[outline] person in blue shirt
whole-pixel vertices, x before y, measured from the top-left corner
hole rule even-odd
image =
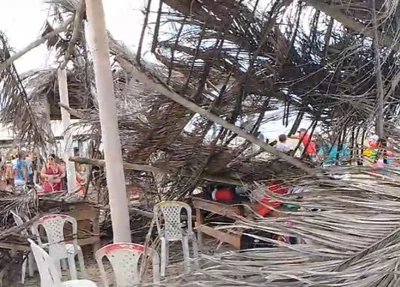
[[[323,158],[324,158],[323,164],[329,166],[335,164],[337,160],[338,149],[338,145],[334,145],[332,148],[332,144],[326,142],[325,146],[320,148],[318,152],[318,155]],[[349,158],[351,154],[349,149],[344,143],[341,150],[339,153],[339,163],[345,161]]]
[[[16,187],[25,185],[28,179],[28,169],[27,164],[24,158],[24,154],[23,152],[19,152],[17,158],[13,161],[14,179],[14,184]]]

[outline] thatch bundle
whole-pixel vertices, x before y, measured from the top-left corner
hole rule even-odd
[[[284,212],[281,218],[260,218],[254,221],[239,217],[236,223],[228,226],[224,224],[219,228],[234,230],[240,228],[261,230],[285,236],[296,236],[302,239],[306,244],[289,245],[258,235],[258,239],[276,243],[277,247],[242,251],[232,251],[209,255],[202,254],[201,268],[188,278],[173,278],[162,286],[190,286],[196,282],[196,286],[361,286],[397,286],[399,282],[397,253],[400,247],[399,242],[400,210],[398,190],[399,184],[390,180],[378,180],[374,177],[363,175],[358,169],[349,181],[326,180],[317,182],[306,179],[295,182],[305,188],[302,194],[275,198],[281,201],[299,204],[302,210],[295,212]],[[267,190],[264,186],[257,188]]]
[[[282,121],[287,127],[290,115],[297,114],[297,118],[291,129],[293,135],[307,113],[313,121],[310,132],[318,125],[334,134],[333,142],[343,142],[350,139],[354,149],[373,123],[385,121],[385,136],[400,137],[397,129],[399,110],[399,75],[397,35],[398,2],[328,2],[311,0],[304,1],[257,1],[165,0],[160,3],[154,26],[148,24],[152,13],[147,8],[144,32],[150,25],[154,32],[151,50],[161,64],[148,64],[142,58],[143,42],[139,43],[138,53],[134,53],[110,36],[110,51],[115,60],[113,66],[115,90],[118,100],[118,119],[125,160],[129,163],[156,167],[163,175],[138,170],[130,173],[133,181],[142,181],[147,191],[165,191],[163,198],[183,198],[211,176],[223,182],[240,181],[248,183],[276,178],[291,180],[307,190],[300,199],[296,196],[277,199],[302,205],[303,210],[277,219],[238,220],[234,227],[248,227],[280,234],[299,236],[310,244],[288,246],[280,242],[280,247],[264,250],[228,253],[215,256],[203,256],[203,265],[196,275],[169,285],[185,285],[232,286],[240,284],[244,286],[398,286],[398,260],[395,255],[398,251],[397,231],[400,221],[397,187],[395,182],[370,180],[367,185],[355,180],[345,182],[305,177],[303,171],[273,157],[263,160],[256,159],[248,141],[236,147],[232,145],[237,135],[169,99],[164,95],[132,77],[132,67],[139,68],[141,72],[163,87],[256,136],[261,125],[269,121],[267,112],[283,105]],[[22,136],[31,138],[40,133],[33,108],[38,101],[56,102],[55,70],[22,78],[12,67],[2,71],[2,119],[13,123]],[[90,125],[98,138],[100,131],[90,59],[82,32],[70,47],[73,25],[69,25],[65,33],[47,40],[50,49],[56,49],[60,56],[73,55],[68,79],[71,99],[70,113],[81,119],[81,124]],[[80,4],[74,0],[54,0],[52,6],[59,21],[76,12]],[[3,61],[10,57],[8,44],[3,40],[0,56]],[[83,99],[75,107],[74,97]],[[44,144],[48,138],[41,138],[38,144]],[[316,212],[309,209],[323,209]]]

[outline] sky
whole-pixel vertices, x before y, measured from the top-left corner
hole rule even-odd
[[[0,0],[1,13],[0,22],[0,30],[7,35],[10,45],[17,51],[22,49],[35,40],[39,38],[44,24],[48,15],[48,10],[44,0]],[[115,38],[123,42],[129,47],[135,51],[139,41],[144,18],[142,11],[148,0],[103,0],[105,11],[107,27]],[[33,69],[42,68],[47,66],[53,64],[53,59],[49,58],[45,45],[41,45],[16,61],[15,66],[20,73]],[[262,133],[268,138],[276,138],[279,134],[288,132],[291,125],[284,127],[281,120],[263,125],[261,128]],[[152,11],[157,11],[158,1],[154,0],[152,6]],[[147,34],[147,40],[144,45],[150,45],[151,35]],[[310,123],[304,122],[301,127],[307,128]],[[0,138],[3,133],[0,128]],[[60,132],[54,132],[56,135]]]
[[[0,22],[0,29],[7,35],[10,45],[17,51],[23,48],[35,40],[39,38],[48,14],[48,10],[44,0],[0,0],[1,13]],[[105,10],[107,27],[115,38],[122,41],[130,47],[136,47],[140,36],[144,17],[141,11],[147,1],[145,0],[118,0],[118,6],[115,0],[103,0]],[[18,71],[23,72],[32,69],[44,67],[52,62],[48,57],[45,45],[42,45],[17,60],[15,64]],[[153,6],[157,5],[157,1],[153,1]]]

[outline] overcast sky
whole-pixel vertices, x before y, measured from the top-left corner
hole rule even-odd
[[[0,20],[0,30],[6,34],[9,40],[10,44],[16,51],[20,50],[35,40],[40,37],[41,31],[46,20],[48,12],[47,6],[44,0],[0,0],[1,13]],[[105,8],[106,20],[107,27],[116,39],[122,41],[130,47],[135,47],[139,40],[144,17],[142,11],[146,0],[103,0]],[[52,63],[48,58],[45,45],[41,45],[15,62],[18,72],[20,72],[41,67]],[[157,6],[158,1],[154,1],[153,5]]]

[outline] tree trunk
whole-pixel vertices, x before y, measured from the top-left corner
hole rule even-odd
[[[75,167],[74,163],[69,161],[69,157],[73,156],[72,143],[72,134],[70,128],[70,115],[67,110],[61,108],[61,117],[62,121],[64,138],[63,141],[63,158],[65,163],[67,179],[67,189],[69,193],[73,193],[76,188],[76,176]],[[58,80],[60,99],[61,104],[69,107],[69,102],[67,80],[67,73],[65,69],[58,69]]]
[[[104,10],[102,0],[86,0],[87,15],[92,39],[88,41],[93,58],[94,69],[97,92],[97,98],[99,105],[99,114],[101,126],[106,166],[106,174],[110,203],[111,216],[114,238],[114,242],[131,242],[131,239],[128,204],[123,166],[121,147],[117,120],[116,99],[114,93],[113,78],[112,78],[109,55],[109,48],[108,37],[106,29]]]

